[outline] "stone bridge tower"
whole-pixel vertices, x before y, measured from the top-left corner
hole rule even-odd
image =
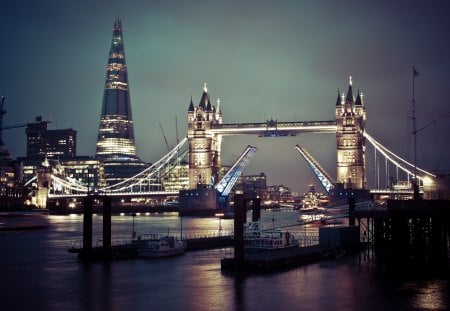
[[[209,131],[213,125],[222,123],[222,114],[219,107],[220,103],[218,99],[217,103],[217,107],[211,105],[209,93],[205,82],[203,93],[199,105],[195,107],[191,98],[188,111],[188,132],[189,154],[189,189],[195,189],[199,187],[208,187],[217,183],[220,177],[221,157],[221,144],[222,136],[213,134]]]
[[[337,176],[336,181],[346,189],[366,189],[365,161],[365,139],[363,135],[365,130],[366,113],[363,101],[363,94],[358,91],[357,96],[355,101],[353,94],[351,77],[350,76],[348,92],[346,96],[343,94],[338,96],[335,107],[335,112],[337,127],[336,135],[337,145]]]

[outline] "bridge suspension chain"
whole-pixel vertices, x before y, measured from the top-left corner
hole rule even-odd
[[[407,167],[414,169],[415,166],[409,162],[398,156],[388,149],[382,145],[366,132],[363,133],[364,137],[371,143],[374,148],[378,151],[388,160],[398,168],[399,168],[410,176],[414,176],[414,172]],[[431,177],[436,177],[435,175],[429,172],[417,167],[417,170]],[[418,179],[423,179],[423,176],[417,176]]]

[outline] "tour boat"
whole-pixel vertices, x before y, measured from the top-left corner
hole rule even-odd
[[[155,241],[149,241],[144,244],[139,250],[138,248],[138,253],[139,257],[157,258],[178,255],[182,254],[185,252],[187,245],[185,241],[177,240],[172,236],[167,236]]]
[[[278,250],[295,247],[299,247],[300,243],[295,237],[294,235],[287,231],[283,231],[278,229],[268,230],[261,230],[259,221],[256,221],[245,225],[244,234],[245,247],[246,251],[253,252],[267,251]]]

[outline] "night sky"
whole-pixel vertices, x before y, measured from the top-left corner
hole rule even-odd
[[[38,116],[54,120],[49,129],[74,128],[78,133],[77,155],[94,155],[109,51],[114,21],[119,16],[122,21],[138,156],[145,161],[154,162],[168,151],[159,127],[161,122],[170,145],[176,144],[175,117],[178,121],[179,138],[186,135],[188,105],[191,95],[196,106],[202,94],[203,83],[207,81],[212,103],[220,97],[224,123],[245,122],[262,122],[271,118],[281,121],[333,120],[337,91],[347,92],[348,76],[352,76],[354,89],[363,92],[367,113],[367,132],[397,154],[413,161],[413,143],[411,115],[412,105],[412,65],[421,73],[415,80],[418,129],[438,119],[418,134],[418,166],[431,170],[450,170],[450,146],[448,139],[450,132],[450,3],[445,1],[159,1],[15,0],[0,2],[1,57],[0,94],[6,97],[4,125],[28,123]],[[245,174],[267,173],[269,184],[283,184],[303,194],[309,181],[317,182],[304,161],[292,147],[296,144],[304,145],[334,177],[336,173],[336,143],[334,134],[310,134],[286,138],[259,138],[255,136],[225,137],[223,145],[223,162],[230,165],[248,144],[260,148]],[[13,157],[24,156],[26,152],[26,138],[24,128],[5,130],[4,140]],[[367,147],[367,164],[369,185],[373,183],[373,148]]]

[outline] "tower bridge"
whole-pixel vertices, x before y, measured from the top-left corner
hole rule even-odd
[[[257,149],[249,146],[233,166],[231,174],[222,175],[222,138],[231,135],[257,135],[261,137],[273,137],[294,136],[300,133],[329,133],[336,135],[336,174],[335,182],[331,182],[331,178],[312,157],[303,148],[297,148],[326,188],[327,192],[332,193],[337,187],[342,192],[367,191],[366,152],[366,142],[371,143],[379,154],[386,159],[386,175],[388,175],[388,161],[396,167],[397,177],[399,168],[407,174],[408,185],[411,178],[422,180],[435,177],[431,173],[417,168],[390,151],[366,132],[366,111],[362,94],[359,90],[354,97],[352,81],[350,77],[347,93],[338,94],[334,107],[334,120],[285,122],[271,119],[265,122],[233,123],[223,123],[223,116],[219,100],[213,105],[205,82],[202,95],[198,105],[194,105],[192,98],[188,106],[187,115],[187,137],[160,159],[150,166],[139,159],[136,155],[128,80],[128,72],[126,64],[121,20],[117,19],[113,28],[113,35],[109,54],[99,130],[96,147],[96,156],[103,164],[104,181],[93,187],[68,178],[59,172],[42,171],[43,176],[36,176],[39,184],[45,183],[50,185],[49,197],[55,200],[73,198],[93,193],[100,195],[119,197],[142,197],[171,196],[181,190],[212,189],[228,192]],[[169,175],[177,179],[175,171],[185,156],[188,156],[188,184],[181,188],[164,188],[162,178]],[[400,192],[408,193],[404,186]]]
[[[342,184],[343,188],[364,189],[366,185],[365,166],[365,137],[364,139],[366,113],[363,101],[363,95],[358,91],[356,99],[353,94],[352,82],[350,77],[347,95],[339,94],[335,106],[335,120],[315,121],[281,122],[273,119],[258,123],[223,123],[223,116],[220,107],[220,101],[217,101],[217,106],[212,106],[206,83],[204,87],[202,96],[198,105],[194,106],[192,99],[189,104],[188,113],[189,172],[189,188],[193,189],[201,185],[208,185],[215,180],[220,180],[221,156],[221,145],[223,136],[231,135],[250,134],[262,136],[294,136],[300,133],[335,133],[337,142],[337,182]]]
[[[336,180],[332,179],[304,148],[296,146],[297,151],[305,158],[315,174],[326,189],[327,193],[331,194],[348,190],[352,193],[360,191],[368,195],[365,152],[367,140],[377,151],[399,169],[405,172],[409,181],[413,174],[412,164],[400,158],[383,146],[365,131],[366,114],[362,95],[359,91],[354,99],[351,79],[347,94],[338,94],[335,106],[335,120],[286,122],[271,119],[264,122],[234,123],[223,123],[219,100],[216,106],[212,106],[207,88],[205,84],[199,105],[195,107],[191,98],[188,110],[188,135],[177,146],[155,163],[134,176],[112,185],[95,189],[96,193],[116,197],[132,197],[136,198],[174,196],[182,189],[164,189],[160,179],[187,155],[188,157],[188,186],[183,190],[190,190],[223,187],[224,180],[228,183],[227,190],[236,182],[238,176],[222,176],[221,164],[222,144],[223,137],[233,135],[257,135],[261,137],[272,137],[295,136],[301,133],[332,133],[336,135]],[[49,194],[52,199],[74,198],[86,195],[89,191],[87,187],[60,177],[53,176],[54,189],[60,189]],[[395,192],[405,195],[412,193],[406,186],[398,189],[373,189],[373,194],[391,195]],[[426,176],[433,177],[431,173],[418,168],[420,174],[416,177],[422,181]],[[237,174],[241,174],[245,166],[241,166]]]

